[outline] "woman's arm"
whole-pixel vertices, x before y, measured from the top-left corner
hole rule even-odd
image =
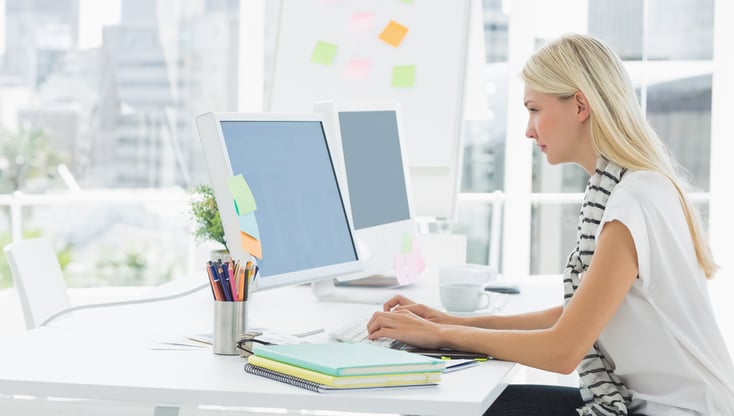
[[[399,309],[394,312],[377,312],[368,325],[370,338],[391,337],[412,345],[431,348],[446,347],[470,351],[483,352],[499,359],[517,362],[537,368],[563,373],[571,373],[591,347],[615,313],[637,277],[638,270],[635,246],[629,230],[620,222],[614,221],[605,224],[597,242],[595,255],[575,294],[553,325],[547,328],[530,330],[514,329],[495,330],[455,325],[444,325],[429,321],[405,309]],[[531,318],[530,322],[539,322]]]
[[[409,311],[429,321],[441,324],[469,326],[488,329],[539,329],[551,327],[558,319],[562,311],[562,305],[548,309],[521,314],[502,316],[491,315],[487,316],[472,316],[464,317],[449,314],[422,304],[417,303],[401,295],[397,295],[386,302],[383,306],[383,310],[395,312],[401,310]]]
[[[547,309],[520,314],[501,316],[496,315],[460,317],[460,321],[461,325],[489,329],[512,330],[521,330],[542,329],[552,327],[557,321],[561,315],[563,308],[561,305]]]

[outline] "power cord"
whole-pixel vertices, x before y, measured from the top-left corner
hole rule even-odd
[[[132,300],[88,304],[76,306],[64,309],[53,314],[44,320],[39,326],[45,326],[52,321],[59,317],[75,311],[87,309],[106,307],[132,305],[137,304],[148,303],[171,300],[187,296],[210,286],[208,282],[182,292],[165,296]]]

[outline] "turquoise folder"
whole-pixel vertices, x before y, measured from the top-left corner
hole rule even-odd
[[[363,343],[319,343],[315,344],[255,345],[253,351],[255,355],[334,376],[353,375],[428,372],[442,372],[445,365],[444,361],[416,354]]]

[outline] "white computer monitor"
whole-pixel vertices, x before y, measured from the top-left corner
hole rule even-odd
[[[254,259],[260,268],[252,289],[257,290],[327,279],[357,271],[362,268],[353,229],[337,178],[324,130],[322,117],[318,114],[238,113],[214,113],[197,115],[196,122],[230,254],[235,259]],[[242,175],[251,192],[256,208],[253,212],[258,229],[249,233],[257,235],[263,255],[258,259],[251,256],[251,245],[242,246],[243,218],[247,213],[237,211],[230,178]]]
[[[409,178],[404,137],[401,131],[399,105],[395,102],[367,102],[322,101],[314,103],[314,110],[323,114],[330,147],[334,152],[334,159],[339,179],[350,203],[350,213],[365,266],[360,272],[339,276],[338,281],[347,281],[368,278],[365,285],[379,285],[381,279],[387,285],[402,285],[414,282],[422,270],[420,255],[416,242],[417,226],[412,213]]]

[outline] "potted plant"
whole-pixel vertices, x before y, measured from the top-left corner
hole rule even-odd
[[[196,227],[193,234],[197,243],[202,243],[208,241],[219,242],[224,248],[224,250],[227,254],[229,251],[225,237],[220,215],[217,206],[213,190],[210,185],[198,185],[191,191],[192,197],[190,214],[192,219],[195,223]]]

